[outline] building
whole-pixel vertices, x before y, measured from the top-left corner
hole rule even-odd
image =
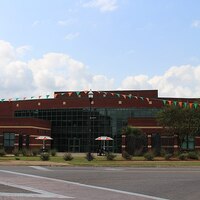
[[[46,144],[48,148],[55,148],[59,151],[80,152],[86,152],[89,150],[95,152],[100,144],[100,142],[94,139],[100,136],[105,135],[112,137],[113,141],[106,142],[106,147],[115,152],[121,152],[126,146],[125,138],[122,134],[122,129],[128,125],[140,128],[147,134],[148,140],[148,149],[153,148],[153,139],[154,135],[161,134],[162,128],[157,125],[155,118],[156,113],[167,103],[170,104],[175,100],[183,103],[193,103],[197,99],[184,99],[158,98],[158,90],[127,90],[123,91],[93,91],[93,99],[88,99],[88,91],[82,91],[54,92],[54,98],[44,98],[32,99],[8,101],[3,100],[0,104],[0,145],[9,151],[15,148],[21,149],[24,148],[41,148],[42,142],[35,139],[38,136],[42,135],[46,136],[50,136],[54,139]],[[162,146],[172,148],[176,147],[176,138],[166,138],[169,136],[163,136],[163,142],[169,141]],[[199,143],[195,142],[196,148]]]

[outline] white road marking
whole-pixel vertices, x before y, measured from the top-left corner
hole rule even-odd
[[[44,167],[38,166],[28,166],[30,167],[38,170],[45,171],[51,171],[51,170]]]
[[[96,189],[101,190],[113,192],[123,194],[135,196],[140,197],[142,197],[154,200],[169,200],[167,199],[166,199],[158,197],[148,195],[137,193],[130,192],[114,189],[106,188],[98,186],[89,185],[75,182],[68,181],[52,178],[44,177],[36,175],[27,174],[16,172],[9,171],[5,170],[0,170],[0,172],[12,174],[24,176],[36,178],[40,179],[44,179],[52,181],[56,181],[62,183],[66,183],[79,186],[83,187]]]
[[[0,184],[8,186],[17,188],[33,192],[35,193],[12,193],[0,192],[0,196],[5,197],[36,197],[40,198],[38,197],[49,198],[73,198],[75,197],[71,197],[62,195],[49,192],[42,190],[37,189],[30,187],[20,185],[6,182],[0,181]]]
[[[110,171],[124,171],[124,169],[120,168],[106,168],[103,170]]]

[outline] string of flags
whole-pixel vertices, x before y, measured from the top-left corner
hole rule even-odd
[[[108,95],[110,95],[114,97],[128,99],[133,99],[145,101],[150,102],[153,104],[154,101],[162,101],[163,105],[166,106],[166,105],[171,106],[178,106],[184,108],[184,107],[195,108],[195,109],[199,107],[200,107],[200,102],[192,102],[175,100],[171,100],[156,98],[149,98],[140,96],[136,96],[130,93],[131,94],[126,94],[104,91],[94,91],[98,93],[98,94],[102,94],[104,98],[105,97]],[[3,99],[5,98],[0,99],[1,102],[10,101],[8,102],[15,101],[31,100],[44,99],[49,99],[51,98],[49,94],[42,96],[41,95],[36,97],[37,96],[32,96],[29,98],[26,97],[20,98],[19,97],[15,98]],[[86,94],[90,91],[77,91],[73,92],[64,92],[56,93],[54,94],[54,98],[56,98],[60,96],[70,97],[75,95],[79,97],[81,97],[81,94]]]

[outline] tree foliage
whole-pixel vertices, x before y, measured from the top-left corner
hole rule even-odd
[[[178,135],[180,144],[181,145],[185,137],[192,136],[199,134],[200,128],[200,109],[198,108],[196,109],[187,107],[183,108],[181,108],[177,106],[166,106],[165,108],[158,113],[157,118],[158,123],[164,128],[165,132],[169,133],[174,135],[174,134]]]
[[[143,133],[141,129],[136,128],[128,126],[129,127],[126,127],[124,131],[126,135],[127,139],[127,151],[130,155],[134,155],[138,154],[141,155],[143,153],[144,149],[145,145],[146,147],[147,139],[145,133]]]

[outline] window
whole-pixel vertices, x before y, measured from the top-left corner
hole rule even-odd
[[[15,139],[15,133],[4,133],[4,147],[14,147]]]
[[[184,139],[183,144],[182,142],[181,148],[187,150],[193,150],[195,146],[194,145],[194,137],[188,136],[187,138],[187,135]]]

